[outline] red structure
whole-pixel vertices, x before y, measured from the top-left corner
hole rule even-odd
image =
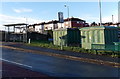
[[[87,21],[81,19],[72,17],[72,18],[67,19],[69,18],[65,19],[64,20],[64,26],[68,27],[69,28],[76,28],[89,27],[89,24],[85,22]]]

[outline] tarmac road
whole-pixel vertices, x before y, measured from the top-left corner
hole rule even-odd
[[[9,77],[23,77],[21,78],[30,77],[37,77],[44,78],[48,78],[50,77],[46,75],[39,72],[31,71],[33,70],[26,69],[15,64],[3,61],[0,61],[0,66],[2,63],[2,78]]]
[[[118,77],[120,76],[119,71],[119,69],[117,68],[112,67],[108,66],[101,65],[88,63],[77,61],[71,60],[60,58],[49,56],[42,55],[33,53],[25,53],[24,51],[20,51],[11,49],[3,48],[2,51],[2,57],[1,59],[5,62],[9,62],[6,64],[10,63],[18,66],[19,67],[29,70],[37,72],[38,74],[41,73],[42,73],[44,77],[44,73],[45,74],[48,76],[57,77]],[[11,76],[10,74],[9,76]],[[4,68],[4,65],[3,66]]]

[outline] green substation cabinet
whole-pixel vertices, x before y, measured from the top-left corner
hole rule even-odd
[[[80,45],[81,41],[80,30],[75,28],[66,28],[68,29],[63,29],[53,30],[53,41],[54,45],[61,45],[62,44],[64,46],[69,46],[73,45],[71,46]]]
[[[89,49],[94,49],[92,48],[96,49],[98,48],[102,49],[106,49],[107,46],[109,49],[110,45],[114,45],[114,42],[118,42],[118,28],[117,27],[109,26],[94,26],[92,27],[85,27],[80,29],[81,31],[81,38],[82,42],[81,40],[82,48]]]

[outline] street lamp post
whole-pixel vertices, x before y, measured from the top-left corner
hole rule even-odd
[[[64,6],[67,8],[68,16],[69,19],[69,6],[65,4]]]
[[[67,9],[68,17],[68,21],[69,22],[69,6],[65,4],[64,7],[68,8]],[[70,24],[68,23],[69,24],[70,27]]]
[[[102,26],[102,19],[101,8],[101,0],[99,0],[99,4],[100,16],[100,26]]]

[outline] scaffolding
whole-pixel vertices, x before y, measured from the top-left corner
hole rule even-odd
[[[28,26],[27,27],[28,24],[23,23],[19,23],[17,24],[10,24],[4,25],[5,27],[6,32],[5,33],[5,41],[8,42],[12,42],[10,41],[17,42],[15,41],[19,42],[23,42],[27,43],[27,36],[28,30],[27,32]],[[12,29],[9,28],[13,27],[12,28]]]

